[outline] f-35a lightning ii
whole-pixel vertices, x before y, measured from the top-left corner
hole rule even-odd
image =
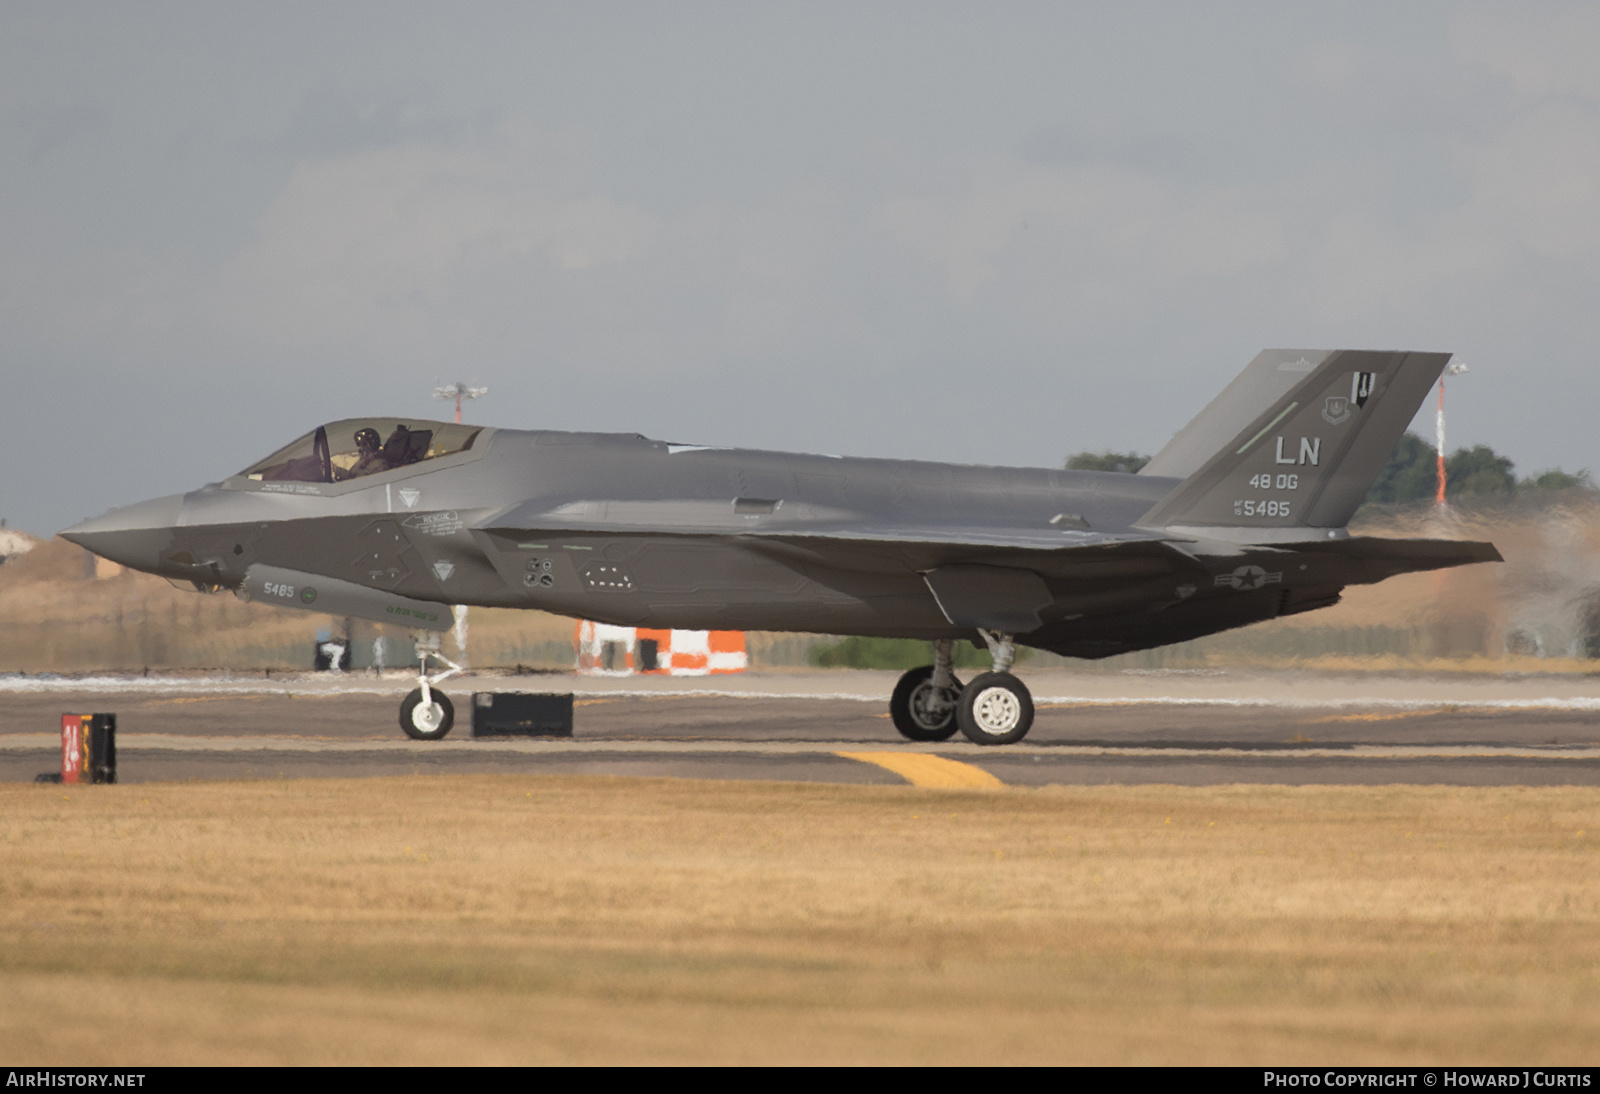
[[[889,703],[895,727],[910,740],[945,740],[959,730],[977,744],[1011,744],[1027,734],[1034,714],[1028,688],[1011,672],[1018,644],[1087,659],[1169,644],[1337,603],[1342,588],[1409,572],[1501,560],[1490,543],[1350,536],[1345,526],[1450,356],[1442,353],[1273,350],[1262,353],[1137,475],[805,455],[665,443],[636,435],[498,429],[391,417],[331,422],[221,483],[115,510],[62,533],[98,555],[208,591],[230,589],[246,599],[407,626],[421,633],[419,686],[402,704],[401,725],[413,738],[442,738],[454,717],[439,682],[460,670],[439,653],[438,633],[452,626],[451,604],[531,608],[626,626],[819,632],[932,640],[934,664],[906,672]],[[964,684],[953,673],[953,645],[962,639],[988,647],[993,667]]]

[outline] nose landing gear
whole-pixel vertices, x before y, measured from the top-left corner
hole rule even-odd
[[[417,740],[438,740],[444,738],[453,726],[453,705],[448,697],[433,689],[445,680],[462,672],[463,668],[443,656],[439,649],[440,641],[438,634],[425,633],[415,641],[420,665],[418,681],[420,686],[407,694],[400,707],[400,724],[407,736]],[[447,670],[430,676],[427,671],[430,657],[446,666]]]
[[[1033,700],[1026,686],[1009,671],[1015,659],[1014,635],[978,630],[991,652],[993,669],[976,677],[964,687],[953,675],[953,639],[935,641],[935,664],[910,670],[901,677],[890,700],[890,714],[896,729],[906,738],[917,741],[941,741],[950,738],[958,728],[969,740],[981,745],[1002,745],[1018,742],[1029,732],[1034,714]]]

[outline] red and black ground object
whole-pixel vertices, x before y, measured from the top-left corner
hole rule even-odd
[[[54,777],[40,776],[42,782],[115,784],[117,769],[115,740],[117,716],[113,713],[91,714],[63,714],[61,720],[62,759],[60,773]]]

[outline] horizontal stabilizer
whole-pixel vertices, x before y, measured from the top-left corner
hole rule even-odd
[[[1505,561],[1497,548],[1489,542],[1433,539],[1392,539],[1358,536],[1339,540],[1311,541],[1294,545],[1296,550],[1309,554],[1337,557],[1361,570],[1365,576],[1350,578],[1351,582],[1372,583],[1403,573],[1435,570],[1469,564]]]

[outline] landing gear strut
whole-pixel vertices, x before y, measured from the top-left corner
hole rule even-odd
[[[962,691],[957,711],[960,730],[969,740],[981,745],[1000,745],[1014,743],[1022,739],[1031,728],[1034,712],[1031,696],[1027,688],[1009,671],[1015,659],[1013,635],[979,629],[978,633],[989,647],[993,661],[993,671],[976,676]]]
[[[911,669],[903,675],[895,688],[890,701],[891,718],[897,730],[908,739],[916,741],[940,741],[950,738],[958,728],[957,712],[962,686],[952,673],[954,640],[942,639],[934,641],[935,665]]]
[[[409,737],[419,740],[439,740],[447,735],[453,724],[453,705],[447,696],[433,689],[443,681],[464,671],[462,667],[444,657],[440,651],[440,640],[438,634],[426,633],[416,640],[416,649],[420,664],[418,680],[420,686],[407,694],[400,707],[400,725]],[[446,670],[429,676],[428,663],[430,658],[446,666]]]

